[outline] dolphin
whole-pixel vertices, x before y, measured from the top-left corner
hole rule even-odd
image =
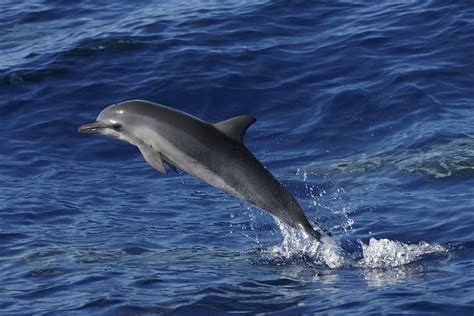
[[[161,173],[166,173],[168,168],[176,172],[178,168],[213,186],[250,203],[270,213],[284,223],[320,241],[321,235],[320,231],[313,229],[296,200],[285,188],[252,154],[243,143],[243,138],[247,128],[257,120],[251,116],[238,116],[213,124],[209,123],[184,112],[163,105],[141,100],[131,100],[109,106],[101,112],[94,123],[79,126],[78,132],[85,134],[97,134],[125,141],[137,147],[148,164]]]

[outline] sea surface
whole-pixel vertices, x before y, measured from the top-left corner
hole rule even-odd
[[[360,315],[381,314],[431,314],[474,315],[474,5],[472,1],[267,1],[132,1],[0,0],[0,315],[208,315],[231,313]],[[134,146],[109,139],[79,135],[77,127],[92,122],[105,106],[130,99],[143,99],[171,106],[213,123],[244,114],[258,118],[244,137],[248,149],[294,194],[311,222],[333,233],[320,244],[283,226],[266,213],[183,173],[159,174],[147,164]]]

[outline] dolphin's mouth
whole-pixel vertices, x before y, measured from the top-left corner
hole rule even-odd
[[[108,126],[102,123],[98,122],[96,122],[92,123],[83,125],[78,128],[78,132],[82,134],[94,134],[98,133],[105,128],[109,127]]]

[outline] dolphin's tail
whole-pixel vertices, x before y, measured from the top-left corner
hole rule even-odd
[[[320,232],[312,228],[310,228],[306,230],[306,234],[307,233],[312,237],[318,241],[321,241],[321,236],[322,236]]]
[[[321,237],[326,236],[331,236],[332,234],[328,231],[324,229],[315,229],[312,227],[308,227],[310,228],[305,229],[305,232],[316,240],[320,242],[321,242]]]

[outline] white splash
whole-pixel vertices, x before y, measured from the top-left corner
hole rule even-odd
[[[387,239],[382,239],[378,240],[374,238],[370,238],[368,246],[359,240],[359,242],[362,246],[363,258],[359,263],[360,267],[373,268],[396,267],[408,264],[417,260],[422,256],[433,253],[446,253],[448,250],[440,245],[435,244],[431,245],[424,241],[417,244],[405,244],[401,242]]]
[[[341,267],[344,263],[344,258],[342,254],[342,250],[336,240],[329,237],[322,237],[322,242],[318,242],[313,238],[300,231],[288,227],[277,220],[276,221],[278,224],[283,237],[283,240],[281,244],[273,246],[265,250],[265,252],[274,256],[290,260],[293,258],[303,257],[310,258],[314,264],[323,264],[331,268],[336,268]]]

